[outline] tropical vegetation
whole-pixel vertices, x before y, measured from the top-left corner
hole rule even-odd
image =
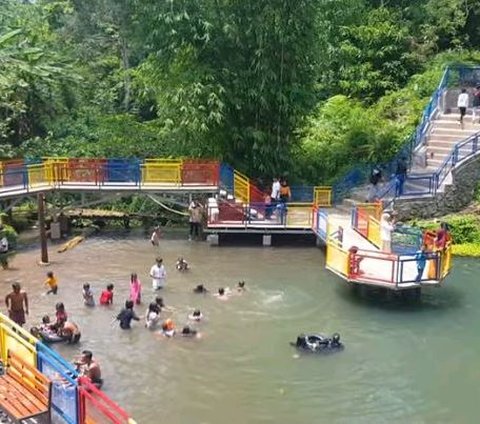
[[[59,155],[84,156],[179,156],[212,157],[224,160],[252,176],[266,176],[287,171],[292,179],[311,183],[328,182],[354,162],[382,162],[394,154],[418,121],[421,111],[439,80],[444,64],[455,62],[477,62],[480,58],[480,10],[472,0],[208,0],[0,0],[0,153],[2,157]]]

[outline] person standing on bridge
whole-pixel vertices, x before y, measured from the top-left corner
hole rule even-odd
[[[460,117],[459,121],[461,125],[463,129],[463,119],[466,114],[467,109],[469,104],[469,96],[466,89],[464,87],[461,91],[460,95],[458,97],[457,104],[458,110],[459,108]]]
[[[384,213],[381,218],[380,227],[380,232],[382,243],[382,251],[386,253],[391,253],[391,232],[395,229],[394,220],[392,216],[388,213]]]
[[[475,89],[473,94],[473,98],[472,117],[472,123],[475,124],[475,121],[476,117],[480,110],[480,85],[477,85]]]
[[[403,189],[404,185],[407,175],[407,171],[408,167],[406,157],[402,157],[398,160],[395,173],[395,194],[397,198],[403,194]]]
[[[8,310],[9,318],[21,327],[26,322],[25,315],[29,315],[29,309],[27,293],[21,289],[20,283],[13,283],[12,286],[13,291],[6,296],[5,301],[6,306]]]

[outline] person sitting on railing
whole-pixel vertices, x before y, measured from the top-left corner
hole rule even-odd
[[[362,257],[357,256],[358,251],[358,247],[354,246],[352,246],[349,250],[348,259],[348,263],[349,267],[348,274],[353,277],[360,275],[362,272],[360,269],[360,264],[363,259]]]
[[[426,264],[427,257],[426,252],[426,246],[422,245],[420,249],[416,252],[415,257],[417,268],[417,275],[415,280],[418,284],[419,283],[421,282],[424,271]]]

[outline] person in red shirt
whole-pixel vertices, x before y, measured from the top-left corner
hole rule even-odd
[[[102,291],[99,301],[100,305],[108,305],[113,304],[113,292],[114,286],[113,284],[109,284],[108,286],[107,284],[106,290]]]

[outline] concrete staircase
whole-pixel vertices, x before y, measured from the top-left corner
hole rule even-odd
[[[450,154],[457,143],[480,131],[480,124],[478,121],[480,117],[477,116],[476,123],[472,123],[472,115],[467,115],[464,119],[463,128],[459,122],[459,115],[454,112],[449,114],[440,114],[432,123],[432,129],[427,137],[426,150],[426,161],[428,169],[424,169],[423,172],[430,172],[441,166],[444,161]],[[415,172],[421,172],[421,169],[417,168]]]

